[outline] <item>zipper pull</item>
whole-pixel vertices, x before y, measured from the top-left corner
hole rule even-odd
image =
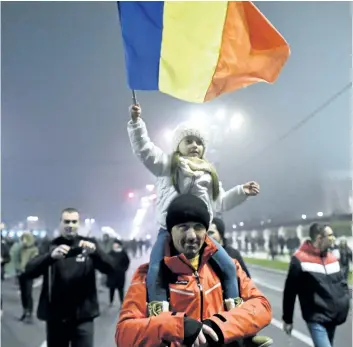
[[[197,271],[195,271],[194,275],[195,275],[197,282],[197,284],[201,292],[203,289],[203,288],[201,284],[199,275]]]

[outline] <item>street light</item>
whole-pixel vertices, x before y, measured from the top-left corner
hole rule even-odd
[[[150,184],[146,185],[146,187],[147,191],[152,192],[154,190],[155,186],[153,184]]]
[[[305,214],[302,214],[301,217],[304,221],[307,217]]]
[[[242,126],[244,122],[244,118],[242,114],[240,113],[235,113],[230,120],[230,129],[233,130],[237,130]]]
[[[88,225],[93,224],[95,223],[95,219],[93,218],[86,218],[85,221],[86,226],[88,223]]]
[[[236,224],[233,224],[232,227],[234,229],[236,229],[237,225],[236,227]]]
[[[27,219],[28,222],[36,222],[40,219],[36,216],[28,216]]]
[[[240,227],[243,227],[244,225],[243,221],[242,223],[241,221],[239,224]]]
[[[317,215],[318,217],[322,217],[323,216],[323,212],[318,212]]]

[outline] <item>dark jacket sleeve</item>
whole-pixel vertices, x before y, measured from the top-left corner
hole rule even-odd
[[[96,241],[95,243],[96,247],[96,251],[90,255],[93,261],[95,269],[99,270],[101,273],[108,274],[114,271],[113,263],[109,255],[105,254]]]
[[[47,270],[49,266],[53,264],[55,260],[52,258],[50,252],[48,252],[48,253],[40,255],[38,255],[28,262],[25,269],[25,273],[28,278],[36,278],[44,274]]]
[[[9,246],[5,243],[1,243],[1,254],[2,260],[1,264],[3,265],[9,263],[11,260],[10,251]]]
[[[123,253],[124,251],[124,256],[122,264],[122,270],[126,272],[128,269],[130,265],[130,259],[126,251],[124,249]]]
[[[300,280],[301,268],[300,261],[293,255],[290,265],[288,273],[285,284],[283,296],[283,321],[288,324],[293,324],[293,316],[295,304],[296,297],[298,293],[298,289],[300,286]]]

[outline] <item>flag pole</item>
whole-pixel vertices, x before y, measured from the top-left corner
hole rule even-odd
[[[137,102],[136,94],[135,90],[132,90],[132,100],[134,105],[135,105],[139,104]]]

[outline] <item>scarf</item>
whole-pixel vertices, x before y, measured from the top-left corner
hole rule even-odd
[[[206,160],[201,158],[191,157],[186,158],[181,156],[179,152],[175,152],[172,156],[171,165],[171,176],[172,182],[177,192],[180,193],[177,181],[177,170],[180,169],[185,176],[192,177],[200,177],[206,172],[210,174],[212,179],[212,188],[213,200],[217,199],[219,195],[219,181],[218,176],[214,167]]]

